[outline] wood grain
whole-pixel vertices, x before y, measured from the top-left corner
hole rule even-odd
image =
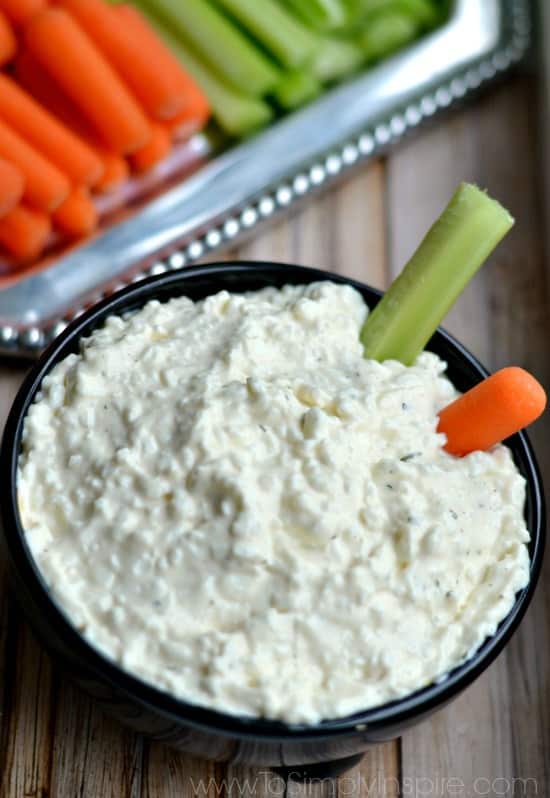
[[[32,638],[7,593],[3,566],[0,560],[0,797],[12,798],[268,798],[395,798],[399,795],[468,798],[475,795],[544,796],[550,788],[548,765],[550,746],[550,595],[548,565],[532,609],[508,649],[482,678],[448,708],[404,736],[401,742],[372,748],[358,767],[336,780],[307,785],[285,780],[270,771],[202,762],[143,739],[102,715],[87,697],[60,682],[47,657]],[[519,77],[408,142],[387,158],[362,169],[352,178],[232,253],[233,257],[287,261],[322,267],[383,287],[401,267],[460,179],[476,180],[500,197],[517,216],[517,229],[470,286],[447,319],[447,326],[485,361],[494,367],[513,362],[530,367],[550,386],[548,287],[542,251],[542,216],[536,185],[534,97],[529,79]],[[0,424],[6,413],[23,372],[3,365],[0,369]],[[549,420],[537,424],[533,436],[544,472],[550,477]]]
[[[484,362],[494,368],[513,363],[533,370],[546,386],[550,386],[550,360],[548,356],[548,314],[546,277],[540,235],[540,210],[535,185],[533,98],[528,84],[518,79],[453,119],[444,127],[433,128],[419,140],[401,149],[390,160],[388,168],[391,263],[394,273],[460,179],[465,178],[486,187],[510,209],[517,219],[516,228],[472,282],[444,323]],[[534,605],[505,654],[462,696],[445,711],[403,738],[403,773],[428,789],[435,779],[457,779],[457,785],[464,784],[464,795],[474,795],[491,785],[491,794],[522,795],[522,779],[530,779],[525,795],[545,795],[549,777],[548,766],[550,707],[548,681],[550,625],[548,580],[542,579]],[[548,416],[533,428],[532,437],[545,472],[550,474],[547,443],[550,427]],[[427,181],[419,179],[418,161],[429,166]]]

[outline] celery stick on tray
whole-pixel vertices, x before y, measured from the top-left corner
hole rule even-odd
[[[149,12],[178,37],[193,47],[197,54],[219,73],[220,77],[228,81],[235,88],[248,95],[259,97],[271,91],[280,79],[280,71],[262,50],[208,0],[138,0],[137,4],[144,10]]]
[[[500,204],[473,185],[463,183],[458,188],[444,212],[429,231],[416,252],[365,322],[360,335],[365,357],[381,361],[394,358],[409,366],[420,353],[464,288],[496,246],[515,223],[513,218]]]
[[[342,0],[285,0],[287,6],[293,10],[310,26],[321,31],[329,31],[341,28],[345,26],[348,20],[348,10]]]
[[[363,48],[367,61],[374,61],[385,57],[401,49],[416,39],[419,33],[418,23],[408,15],[398,11],[391,11],[386,13],[382,12],[372,15],[365,23],[363,32],[359,35],[359,41]]]
[[[243,94],[227,84],[207,65],[203,62],[176,36],[146,12],[149,20],[184,67],[194,79],[207,97],[214,117],[222,130],[230,136],[237,137],[245,136],[262,127],[272,120],[273,114],[271,107],[264,100]]]
[[[291,69],[301,66],[310,68],[314,78],[323,82],[329,82],[343,77],[357,70],[365,60],[361,47],[351,41],[320,35],[305,27],[299,18],[285,8],[275,0],[213,0],[217,5],[231,15],[240,25],[260,42],[282,66]]]
[[[436,0],[342,0],[348,8],[348,17],[357,30],[370,15],[380,13],[401,13],[406,14],[416,21],[423,28],[428,29],[438,24],[441,20],[441,10]]]
[[[248,31],[285,67],[291,69],[309,64],[323,45],[316,34],[311,31],[275,0],[215,0],[216,4],[236,20],[242,27]]]
[[[310,73],[300,70],[296,70],[285,73],[276,87],[273,92],[273,96],[282,109],[291,110],[301,106],[318,96],[322,90],[322,86]]]

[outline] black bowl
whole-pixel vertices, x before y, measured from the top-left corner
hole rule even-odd
[[[526,435],[518,434],[507,442],[527,483],[526,519],[530,532],[531,575],[529,585],[518,594],[512,610],[472,658],[452,671],[445,679],[400,700],[337,720],[327,720],[312,727],[228,715],[183,702],[129,674],[95,650],[80,635],[50,596],[26,543],[16,502],[16,472],[24,418],[43,380],[55,364],[79,348],[79,340],[101,325],[107,316],[137,309],[153,297],[162,301],[182,294],[197,300],[222,289],[237,292],[287,284],[301,284],[326,279],[355,286],[371,307],[379,300],[380,293],[358,282],[321,271],[274,263],[220,263],[160,275],[136,284],[100,303],[72,323],[48,349],[26,379],[15,400],[6,425],[0,456],[0,479],[3,486],[1,507],[5,545],[16,595],[37,636],[70,677],[75,680],[106,709],[131,727],[193,754],[212,759],[275,767],[308,774],[334,772],[354,763],[371,744],[392,739],[451,700],[485,670],[506,644],[523,616],[532,597],[540,571],[545,539],[542,486],[535,459]],[[467,390],[488,374],[478,361],[445,331],[437,331],[428,346],[448,363],[448,375],[460,391]]]

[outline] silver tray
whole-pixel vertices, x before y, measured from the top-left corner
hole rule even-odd
[[[90,303],[128,283],[170,269],[179,269],[254,232],[263,221],[289,210],[294,204],[385,149],[426,120],[469,95],[522,59],[532,40],[528,0],[455,0],[452,16],[444,26],[381,65],[331,91],[306,108],[287,117],[246,142],[212,158],[194,174],[87,243],[57,258],[48,268],[20,280],[0,293],[0,354],[32,358]],[[190,146],[198,152],[207,153],[208,142],[198,135]]]

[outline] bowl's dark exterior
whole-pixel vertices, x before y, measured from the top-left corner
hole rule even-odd
[[[196,300],[222,289],[237,292],[290,283],[299,284],[326,279],[353,284],[371,306],[379,300],[379,293],[361,284],[326,272],[281,264],[263,263],[221,263],[165,274],[141,282],[96,305],[70,325],[48,349],[26,379],[14,403],[5,430],[0,457],[1,505],[5,547],[15,594],[37,636],[69,677],[75,680],[109,712],[134,728],[195,755],[211,759],[296,769],[303,765],[315,765],[324,774],[327,767],[350,764],[371,744],[397,737],[409,726],[420,721],[452,699],[486,669],[507,642],[523,616],[535,589],[544,550],[544,512],[541,482],[531,447],[525,435],[515,435],[508,443],[527,484],[526,518],[531,534],[531,577],[529,585],[518,594],[514,607],[492,638],[467,662],[454,670],[447,678],[404,699],[339,720],[323,722],[314,727],[289,726],[282,723],[229,716],[182,702],[127,674],[92,648],[78,633],[51,598],[29,553],[19,518],[16,497],[16,473],[23,419],[45,376],[58,361],[78,349],[80,339],[102,324],[107,316],[137,309],[150,299],[164,300],[184,294]],[[428,346],[448,362],[448,375],[461,391],[469,388],[487,374],[477,361],[458,343],[443,331],[437,332]]]

